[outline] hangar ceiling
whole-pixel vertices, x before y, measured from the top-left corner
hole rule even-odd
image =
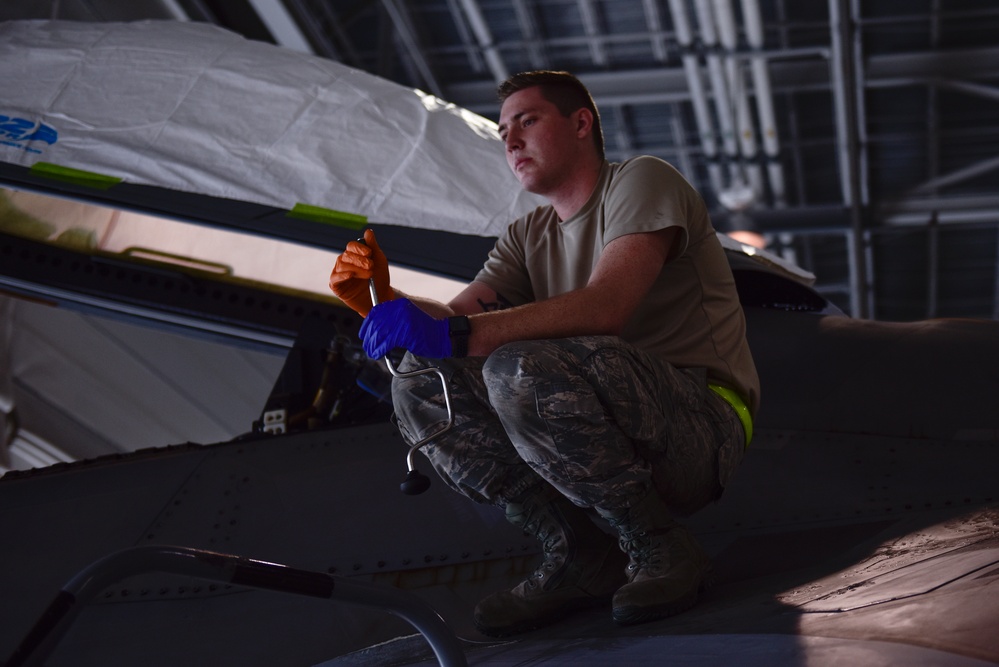
[[[208,21],[253,38],[331,58],[496,118],[495,84],[511,72],[542,68],[572,70],[590,87],[600,107],[610,160],[646,153],[669,160],[691,179],[709,202],[719,229],[753,228],[762,234],[771,248],[816,274],[817,288],[850,315],[888,320],[958,317],[999,318],[999,6],[991,0],[836,0],[805,2],[787,0],[111,0],[9,0],[0,6],[0,19],[50,18],[91,21],[158,19]]]

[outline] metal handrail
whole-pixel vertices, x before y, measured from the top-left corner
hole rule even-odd
[[[6,663],[6,667],[25,667],[39,665],[49,656],[83,607],[111,584],[134,575],[153,571],[185,575],[244,586],[332,600],[390,612],[406,620],[420,632],[431,646],[441,667],[467,667],[467,662],[459,641],[440,615],[425,602],[414,594],[387,586],[355,581],[327,574],[291,568],[283,565],[186,547],[170,546],[144,546],[122,550],[96,561],[74,576],[60,591]]]

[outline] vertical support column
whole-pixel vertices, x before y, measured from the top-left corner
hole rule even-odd
[[[829,0],[832,54],[830,66],[833,85],[833,98],[838,138],[838,153],[842,194],[850,219],[850,228],[852,232],[849,262],[851,267],[851,308],[853,316],[866,319],[871,315],[866,291],[868,287],[862,197],[861,165],[859,149],[859,119],[857,113],[857,91],[854,86],[856,78],[852,49],[857,23],[856,16],[851,15],[851,0]]]
[[[930,319],[938,316],[940,270],[939,265],[939,214],[934,210],[927,226],[928,261],[927,274],[928,285],[927,290],[927,299],[926,318]]]
[[[992,320],[999,320],[999,225],[995,228],[997,233],[996,248],[995,274],[993,298],[993,307]]]

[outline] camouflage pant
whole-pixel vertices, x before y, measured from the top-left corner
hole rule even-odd
[[[455,421],[452,429],[422,448],[441,478],[457,491],[478,502],[502,505],[547,481],[579,506],[612,509],[631,506],[655,486],[673,512],[686,515],[717,499],[742,456],[745,442],[741,424],[732,407],[707,387],[704,369],[675,369],[615,337],[593,336],[554,340],[526,341],[505,345],[486,358],[431,360],[406,355],[399,370],[408,371],[434,364],[448,376]],[[395,417],[403,437],[410,444],[442,428],[448,417],[440,381],[436,373],[392,381]]]

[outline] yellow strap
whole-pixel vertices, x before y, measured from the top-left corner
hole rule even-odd
[[[734,408],[744,428],[746,443],[747,449],[753,436],[753,422],[751,414],[742,397],[732,389],[718,385],[712,384],[708,384],[709,388],[719,395]]]

